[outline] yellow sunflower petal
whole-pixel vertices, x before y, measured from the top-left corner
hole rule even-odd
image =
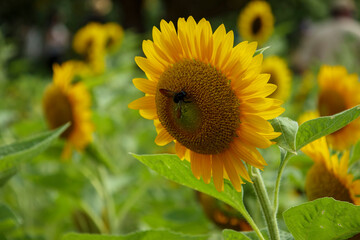
[[[155,143],[160,146],[162,146],[166,145],[175,139],[164,129],[163,129],[161,130],[160,130],[156,138],[155,139]]]
[[[218,154],[212,156],[212,171],[214,184],[216,188],[218,191],[222,191],[224,190],[224,186],[223,173],[224,172],[223,167],[223,161],[219,155]]]
[[[140,98],[136,100],[135,100],[128,105],[129,108],[134,109],[156,109],[155,101],[155,97],[153,96],[147,96]]]

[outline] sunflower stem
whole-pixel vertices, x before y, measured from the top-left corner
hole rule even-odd
[[[252,168],[251,172],[251,176],[253,180],[254,184],[253,184],[256,194],[257,197],[260,203],[266,222],[271,240],[280,240],[279,231],[277,223],[276,216],[274,213],[274,210],[271,205],[265,185],[260,172],[258,168]]]
[[[240,209],[238,209],[242,215],[245,219],[250,225],[259,238],[261,240],[265,240],[265,239],[260,230],[254,221],[251,216],[246,209],[244,205],[243,207],[240,211]]]
[[[108,170],[113,171],[114,169],[114,168],[111,162],[105,155],[97,146],[96,144],[92,143],[91,143],[85,148],[85,152],[95,160],[96,162],[101,164],[105,166]]]
[[[286,165],[289,160],[294,154],[285,150],[281,149],[281,162],[279,168],[275,186],[274,196],[273,201],[274,217],[276,217],[278,211],[279,201],[279,195],[281,178]]]

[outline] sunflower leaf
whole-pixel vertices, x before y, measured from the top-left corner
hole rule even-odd
[[[301,240],[310,239],[347,239],[360,232],[360,206],[356,206],[350,203],[341,201],[337,201],[332,198],[321,198],[286,210],[283,214],[285,222],[289,230],[293,235],[295,239]]]
[[[264,47],[260,49],[258,49],[256,50],[254,55],[261,54],[263,54],[266,50],[270,48],[270,46],[265,46],[267,47]]]
[[[349,162],[349,166],[350,166],[354,163],[360,160],[360,141],[358,141],[354,146],[353,148],[351,157]]]
[[[61,240],[157,240],[161,239],[174,240],[205,240],[210,237],[207,235],[187,235],[180,233],[173,232],[168,230],[148,230],[142,231],[132,233],[125,235],[111,236],[91,234],[87,234],[69,233],[63,236]]]
[[[216,198],[228,204],[236,209],[240,212],[244,212],[243,197],[242,192],[237,192],[229,181],[225,180],[224,188],[224,192],[218,192],[214,185],[212,180],[210,184],[205,183],[201,180],[196,179],[192,173],[191,168],[189,162],[180,160],[176,155],[168,154],[140,155],[136,155],[134,154],[132,155],[144,164],[168,179],[188,187],[204,193]]]
[[[228,229],[226,229],[222,231],[222,235],[224,239],[225,240],[256,240],[259,238],[258,237],[254,231],[246,232],[240,232]],[[285,231],[280,230],[279,232],[281,240],[294,240],[294,237],[289,233]],[[262,229],[261,232],[265,238],[265,239],[269,239],[268,229]]]
[[[0,172],[8,171],[12,168],[17,166],[18,164],[38,155],[48,147],[49,147],[53,140],[54,140],[63,132],[67,129],[70,124],[68,123],[52,131],[45,132],[35,137],[30,138],[30,139],[3,146],[0,147]]]
[[[18,226],[19,222],[16,216],[12,210],[6,205],[2,203],[0,203],[0,232],[3,233],[10,233],[16,230],[17,226]]]
[[[272,120],[271,123],[276,133],[277,132],[281,132],[282,134],[277,138],[272,141],[274,141],[282,148],[290,152],[295,153],[296,153],[295,142],[295,137],[297,133],[299,127],[297,122],[285,117],[279,117]]]
[[[296,150],[299,150],[306,145],[311,142],[321,137],[332,133],[342,128],[360,116],[360,105],[359,105],[352,108],[331,116],[323,117],[318,118],[307,121],[300,125],[298,132],[296,136]]]

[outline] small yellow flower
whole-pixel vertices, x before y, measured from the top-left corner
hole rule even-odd
[[[275,84],[277,87],[276,91],[268,97],[279,99],[285,101],[289,98],[291,91],[291,73],[285,60],[281,58],[276,56],[272,56],[265,59],[262,67],[262,71],[263,73],[267,73],[271,75],[269,82],[270,83]]]
[[[93,51],[98,48],[104,49],[104,48],[106,44],[107,35],[102,24],[94,22],[91,22],[86,25],[82,28],[78,30],[74,36],[73,41],[73,47],[76,52],[82,55],[86,56]]]
[[[264,1],[256,0],[254,1],[250,1],[247,6],[243,9],[238,18],[238,24],[237,22],[239,32],[241,36],[244,40],[253,41],[257,41],[261,45],[266,42],[271,35],[273,31],[274,27],[274,17],[272,13],[270,5]]]
[[[276,90],[276,86],[268,83],[270,74],[261,74],[261,70],[263,55],[253,56],[258,44],[245,42],[233,46],[234,35],[232,31],[227,33],[223,24],[213,33],[210,23],[203,19],[197,24],[191,16],[186,21],[183,17],[178,20],[177,32],[173,23],[162,20],[160,24],[160,29],[153,28],[153,41],[147,40],[143,42],[143,48],[146,58],[140,57],[135,58],[136,63],[145,73],[148,79],[138,78],[133,80],[135,86],[146,94],[145,96],[130,103],[129,108],[140,110],[140,114],[145,118],[153,120],[158,134],[155,140],[157,144],[162,146],[174,141],[177,155],[190,161],[192,170],[196,178],[203,178],[204,182],[209,183],[212,175],[216,190],[222,191],[224,186],[223,178],[229,178],[236,190],[241,191],[242,178],[251,182],[244,162],[261,169],[267,164],[256,148],[266,148],[273,144],[270,140],[280,136],[267,120],[275,118],[284,111],[281,100],[266,98]]]
[[[72,146],[81,151],[88,143],[92,141],[92,133],[94,129],[91,119],[91,112],[90,108],[91,102],[90,95],[83,83],[79,82],[75,84],[71,84],[74,74],[74,65],[71,63],[65,63],[61,65],[54,64],[53,69],[54,73],[53,78],[53,82],[47,88],[43,97],[43,111],[50,129],[54,129],[59,127],[68,122],[71,123],[70,127],[60,136],[65,139],[66,139],[67,143],[62,156],[66,158],[70,155]]]
[[[314,161],[314,164],[309,171],[306,178],[305,190],[309,200],[325,197],[332,197],[337,200],[350,202],[356,205],[360,205],[360,180],[353,181],[353,175],[348,173],[349,152],[345,150],[339,162],[338,155],[330,155],[327,142],[326,137],[318,139],[302,148],[302,151]],[[302,116],[299,121],[299,123],[319,117],[319,113],[315,112],[309,112]]]
[[[321,116],[329,116],[351,108],[360,104],[360,84],[357,74],[348,74],[346,69],[341,66],[322,66],[318,75],[319,92],[318,103],[318,109]],[[352,122],[343,128],[329,135],[327,139],[331,147],[338,150],[343,150],[348,148],[360,139],[360,118]]]
[[[120,46],[121,45],[124,33],[123,29],[119,24],[112,22],[110,22],[103,25],[106,33],[106,47],[109,51],[113,51],[117,50]]]

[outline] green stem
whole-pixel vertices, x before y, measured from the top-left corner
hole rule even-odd
[[[286,165],[289,160],[294,154],[295,153],[288,152],[285,150],[281,150],[281,162],[279,168],[277,177],[276,182],[273,201],[274,216],[276,217],[278,209],[279,201],[279,195],[281,178]]]
[[[279,231],[276,218],[274,214],[274,210],[271,205],[265,185],[260,172],[258,168],[252,168],[252,169],[251,173],[254,184],[253,184],[256,194],[261,206],[263,214],[264,214],[268,229],[270,237],[271,240],[280,240]]]
[[[114,169],[114,168],[111,162],[105,155],[97,146],[96,144],[92,143],[90,143],[86,148],[85,150],[88,155],[90,156],[97,162],[104,165],[108,170],[113,171]]]
[[[262,234],[260,230],[254,221],[251,216],[247,211],[244,205],[243,204],[242,208],[238,209],[239,211],[245,219],[250,225],[259,238],[261,240],[265,240],[265,239]]]

